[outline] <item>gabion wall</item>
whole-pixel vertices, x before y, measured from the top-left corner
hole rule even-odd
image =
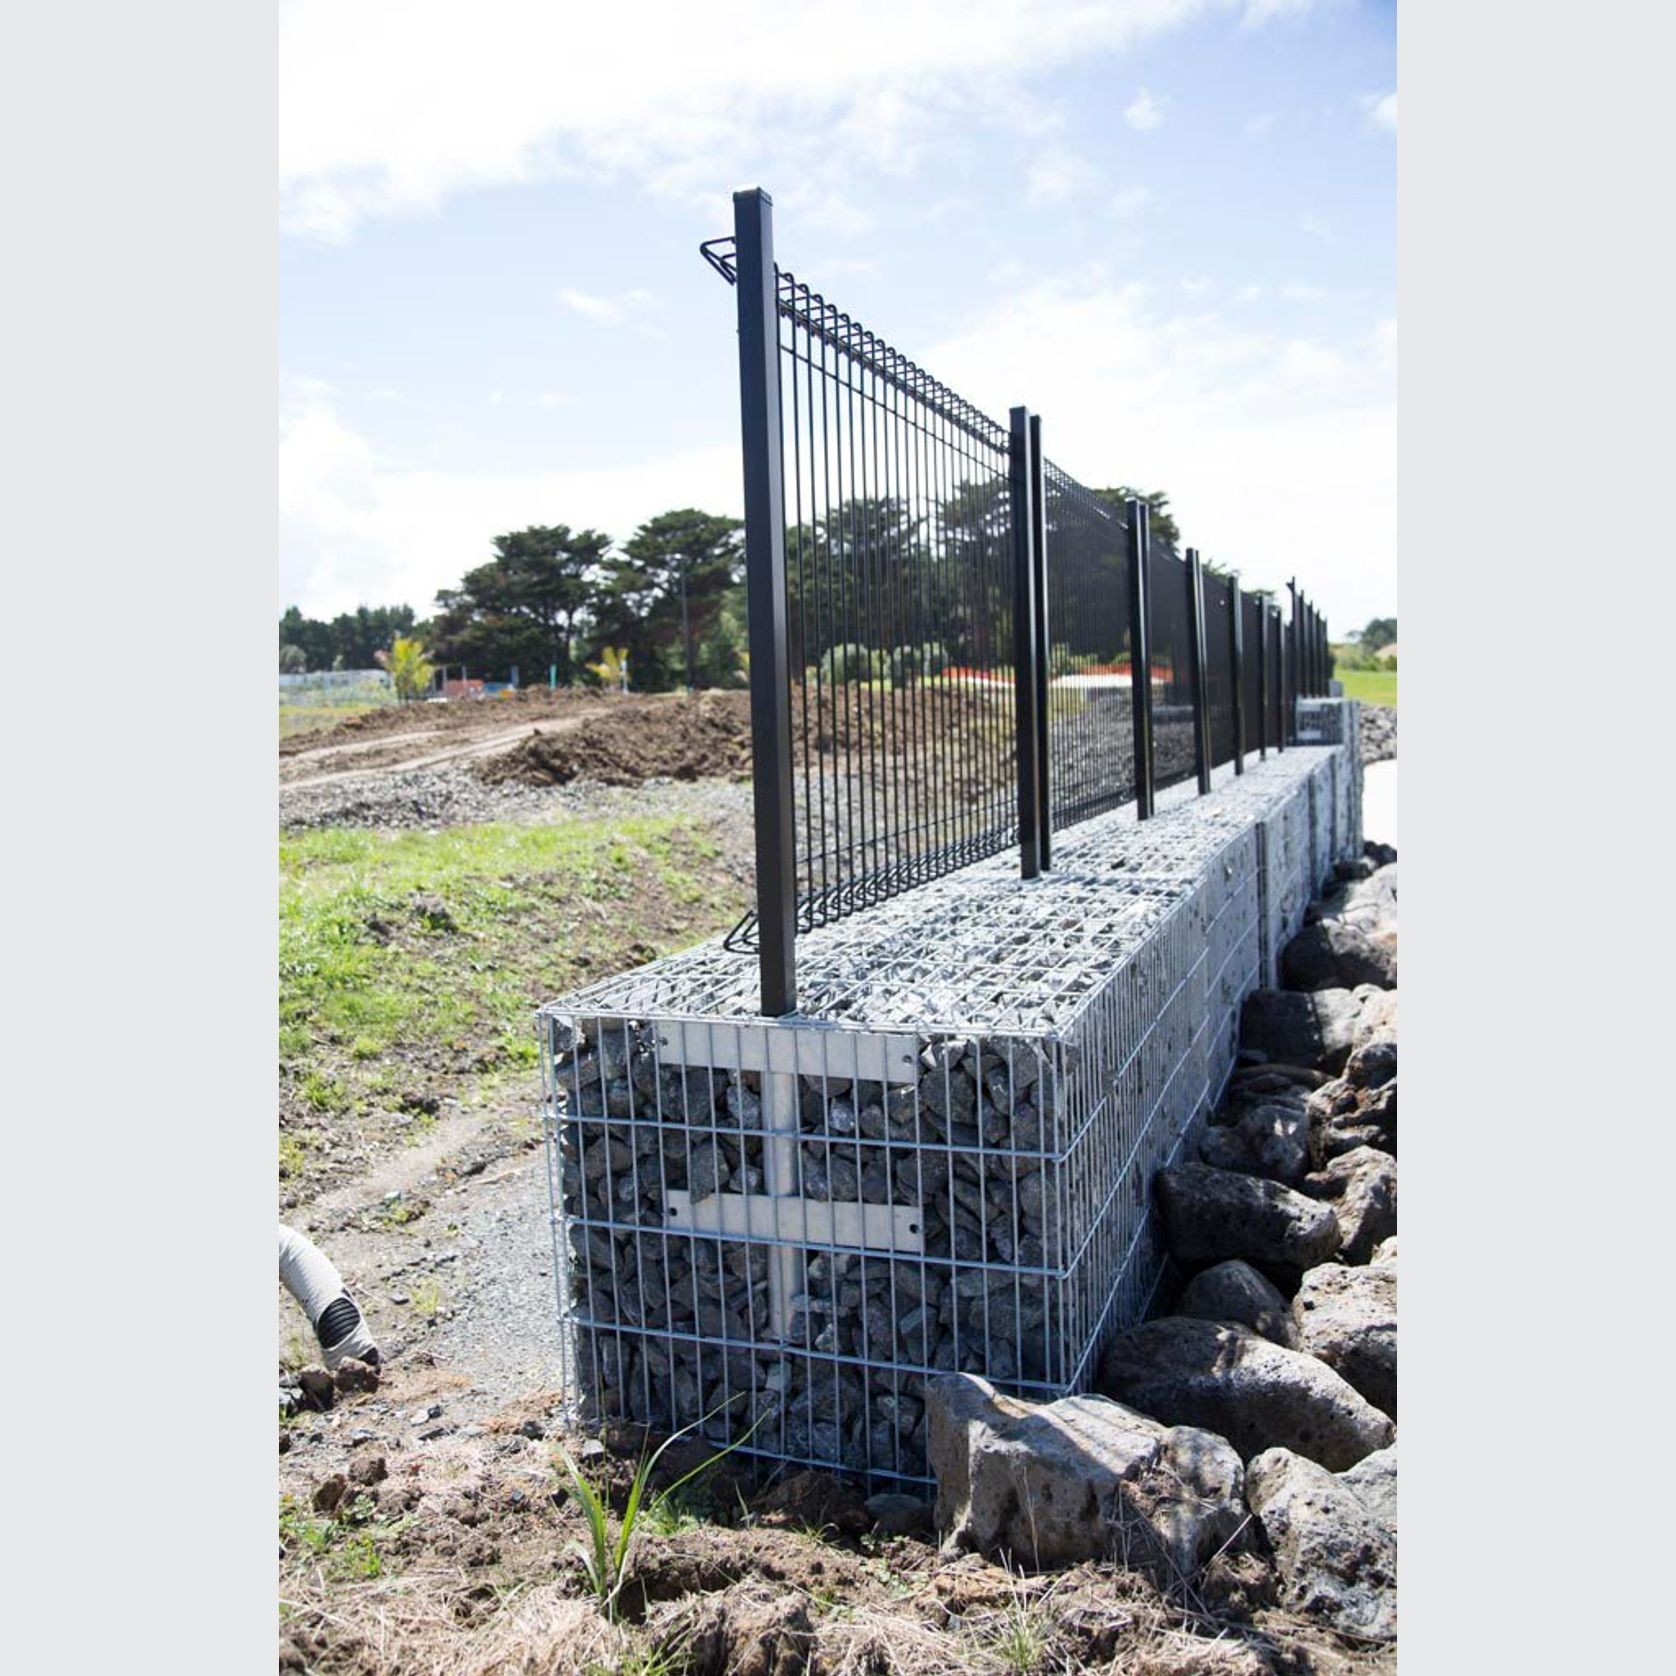
[[[880,1483],[926,1479],[922,1381],[933,1371],[962,1368],[1037,1398],[1083,1388],[1109,1336],[1144,1316],[1165,1265],[1149,1200],[1153,1174],[1185,1147],[1214,1103],[1233,1064],[1241,1002],[1263,977],[1266,854],[1308,873],[1313,777],[1332,752],[1294,750],[1142,825],[1117,813],[1062,834],[1054,873],[1026,886],[999,862],[972,869],[879,909],[865,956],[886,979],[858,981],[854,926],[799,943],[807,1019],[761,1021],[712,945],[543,1008],[541,1024],[559,1282],[571,1381],[584,1420],[637,1422],[665,1431],[703,1421],[704,1434],[766,1461],[852,1470]],[[819,1018],[823,974],[848,1016]]]

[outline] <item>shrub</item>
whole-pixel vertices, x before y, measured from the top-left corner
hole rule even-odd
[[[832,646],[819,662],[820,675],[826,683],[865,682],[875,678],[877,672],[875,654],[861,644],[845,643]]]
[[[901,646],[895,649],[889,656],[890,677],[896,686],[909,686],[918,680],[940,675],[947,669],[949,661],[946,648],[940,643],[929,642],[918,645]]]

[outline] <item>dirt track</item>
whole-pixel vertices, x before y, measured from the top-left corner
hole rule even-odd
[[[545,692],[533,697],[387,707],[348,719],[321,733],[300,735],[280,743],[279,779],[283,786],[304,786],[360,775],[428,767],[459,759],[491,755],[537,732],[563,732],[612,714],[621,703],[647,714],[664,700]]]

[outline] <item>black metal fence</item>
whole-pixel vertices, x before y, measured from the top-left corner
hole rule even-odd
[[[1017,844],[1025,877],[1051,865],[1053,832],[1131,801],[1145,819],[1157,791],[1195,777],[1208,791],[1213,767],[1285,745],[1295,696],[1327,691],[1326,622],[1293,587],[1288,618],[1267,597],[1248,594],[1152,536],[1146,504],[1106,500],[1043,458],[1041,419],[1020,406],[1001,426],[775,262],[768,194],[736,193],[734,236],[704,245],[705,258],[737,288],[740,357],[758,902],[728,943],[759,952],[765,1015],[796,1010],[795,937]]]

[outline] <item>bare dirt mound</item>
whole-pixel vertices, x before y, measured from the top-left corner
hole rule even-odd
[[[636,785],[648,779],[748,779],[751,767],[751,743],[748,695],[741,692],[707,692],[690,697],[619,700],[608,713],[567,731],[535,732],[506,751],[481,760],[475,771],[490,784],[509,782],[535,786],[563,784],[579,778],[617,785]]]
[[[589,690],[530,688],[479,700],[456,700],[444,703],[389,704],[345,718],[329,729],[300,733],[280,741],[279,753],[282,758],[413,733],[440,734],[471,733],[564,718],[576,711],[612,701],[615,695]]]

